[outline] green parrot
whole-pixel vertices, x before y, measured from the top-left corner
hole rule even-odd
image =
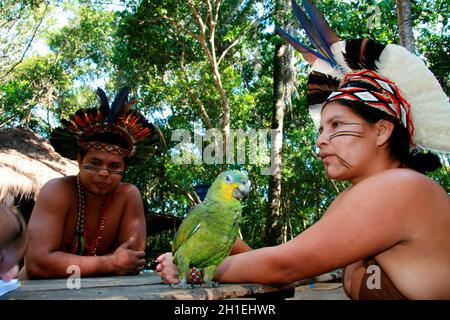
[[[228,255],[238,236],[238,230],[242,209],[240,200],[248,194],[250,186],[250,181],[246,175],[238,171],[227,171],[219,174],[209,189],[205,199],[194,207],[183,221],[176,233],[172,247],[173,261],[177,266],[179,273],[180,283],[174,287],[188,287],[186,273],[193,267],[204,270],[203,278],[206,286],[212,287],[218,285],[212,281],[217,267]]]

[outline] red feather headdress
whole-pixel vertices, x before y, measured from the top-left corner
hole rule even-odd
[[[50,141],[55,150],[62,155],[70,159],[75,160],[80,149],[88,150],[92,149],[113,152],[130,159],[129,164],[134,165],[146,160],[154,154],[157,148],[159,141],[159,137],[155,127],[145,119],[143,115],[131,108],[135,100],[128,101],[129,88],[125,87],[120,90],[110,108],[108,99],[105,93],[102,89],[98,88],[97,93],[100,99],[98,108],[80,109],[66,119],[61,120],[62,126],[53,130],[50,136]],[[113,143],[103,143],[96,141],[95,137],[105,134],[116,138],[122,142],[117,145]]]

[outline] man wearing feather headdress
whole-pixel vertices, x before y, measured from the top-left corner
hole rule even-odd
[[[131,109],[134,101],[128,101],[129,88],[122,88],[110,106],[104,91],[98,88],[97,93],[100,99],[99,107],[85,110],[79,110],[67,120],[61,120],[62,126],[51,133],[50,142],[57,152],[66,157],[77,160],[80,170],[78,175],[54,179],[45,184],[40,192],[29,222],[29,245],[25,258],[25,266],[20,273],[20,278],[66,278],[73,270],[78,271],[81,277],[104,275],[122,275],[138,273],[145,265],[144,250],[146,235],[146,227],[143,204],[139,190],[133,185],[121,181],[127,165],[136,165],[152,156],[155,151],[158,140],[158,135],[153,125],[147,122],[141,114]]]

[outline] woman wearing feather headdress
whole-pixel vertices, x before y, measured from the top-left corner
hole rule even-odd
[[[255,283],[282,285],[340,268],[344,270],[343,282],[346,293],[351,299],[450,299],[450,200],[448,194],[434,181],[422,174],[440,167],[439,158],[426,150],[450,153],[450,107],[448,99],[434,76],[420,59],[400,46],[380,44],[368,39],[341,41],[311,2],[304,0],[303,6],[310,17],[292,0],[294,12],[319,52],[308,48],[281,29],[276,30],[299,51],[312,66],[308,84],[308,102],[313,119],[319,131],[317,144],[328,178],[351,182],[352,186],[338,196],[319,221],[292,240],[277,246],[250,251],[228,257],[217,269],[215,280],[224,282]],[[170,255],[166,254],[160,260],[159,270],[167,282],[177,282],[177,276],[171,264]]]
[[[121,275],[138,273],[144,266],[144,250],[146,235],[146,228],[143,204],[139,190],[133,185],[121,182],[126,166],[139,164],[154,154],[158,140],[158,136],[153,125],[147,122],[141,114],[131,109],[134,101],[128,101],[129,88],[122,88],[110,106],[104,91],[98,88],[97,93],[100,99],[99,107],[85,110],[80,109],[67,120],[61,120],[62,126],[51,133],[50,141],[55,150],[62,155],[78,162],[80,170],[78,176],[70,176],[51,180],[42,187],[31,216],[29,224],[30,245],[25,256],[25,266],[20,273],[20,278],[66,278],[70,272],[79,271],[79,275],[83,277],[110,274]]]

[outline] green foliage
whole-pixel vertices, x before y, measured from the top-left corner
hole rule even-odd
[[[75,76],[81,79],[87,76],[86,82],[92,79],[93,76],[101,77],[108,73],[112,67],[110,62],[112,54],[112,48],[116,17],[115,13],[109,12],[100,12],[88,7],[80,7],[73,18],[70,20],[68,25],[59,30],[52,32],[48,35],[48,44],[51,50],[59,54],[61,61],[61,65]]]
[[[16,66],[22,62],[25,55],[29,50],[32,42],[40,30],[43,20],[48,12],[48,4],[44,0],[27,1],[0,1],[0,53],[1,57],[0,64],[0,80],[7,79]]]

